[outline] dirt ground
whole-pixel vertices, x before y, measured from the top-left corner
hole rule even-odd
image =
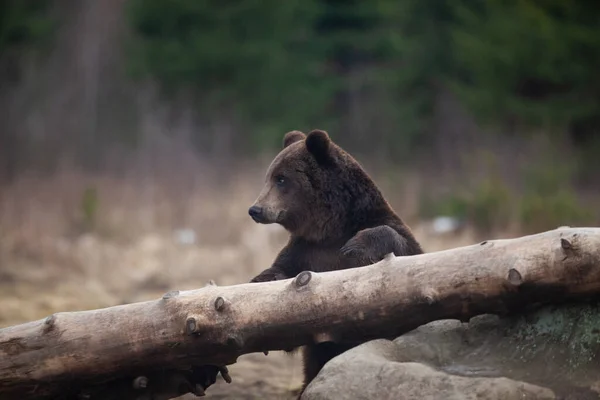
[[[245,185],[233,185],[220,191],[217,197],[200,184],[194,192],[163,197],[154,189],[151,203],[146,201],[148,192],[132,185],[119,186],[112,182],[96,179],[94,183],[102,197],[96,228],[86,233],[78,228],[78,200],[87,182],[72,176],[64,177],[63,181],[43,182],[16,187],[0,201],[0,328],[45,317],[54,312],[91,309],[158,298],[167,291],[176,289],[183,290],[202,287],[212,278],[219,286],[243,283],[268,266],[287,239],[287,234],[279,226],[255,224],[247,215],[247,209],[257,194],[262,182],[262,171]],[[263,353],[241,356],[237,363],[229,367],[233,382],[228,384],[220,380],[207,391],[207,398],[264,399],[279,399],[294,398],[294,392],[301,385],[302,373],[299,355],[292,356],[272,351],[267,357]],[[474,243],[477,239],[466,233],[444,239],[431,236],[422,224],[411,224],[427,252]],[[399,203],[392,204],[402,214]]]

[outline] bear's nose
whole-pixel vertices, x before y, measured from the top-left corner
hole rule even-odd
[[[253,206],[249,208],[248,212],[249,214],[255,221],[260,220],[260,218],[262,214],[262,208],[258,206]]]

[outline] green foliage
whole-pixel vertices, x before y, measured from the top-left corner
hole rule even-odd
[[[319,46],[309,46],[305,38],[310,36],[315,17],[312,1],[244,1],[222,2],[210,0],[179,0],[168,2],[160,0],[131,0],[128,9],[129,19],[137,35],[132,51],[131,69],[138,77],[156,77],[168,92],[184,88],[196,94],[206,118],[232,116],[260,128],[252,132],[263,145],[279,145],[281,134],[284,130],[324,121],[336,82],[324,79],[323,66],[316,61],[315,53],[320,51]]]
[[[391,72],[397,95],[395,99],[396,111],[402,130],[411,137],[402,141],[402,145],[411,148],[426,138],[436,96],[439,90],[439,85],[451,67],[452,57],[448,33],[449,25],[453,18],[449,2],[436,0],[386,1],[385,11],[390,23],[389,32],[393,59],[390,61],[396,66]]]
[[[561,190],[546,197],[536,193],[530,193],[522,198],[520,210],[520,218],[523,224],[524,229],[532,233],[554,229],[560,226],[584,226],[593,224],[594,220],[594,213],[584,207],[572,191],[565,190]]]
[[[465,185],[464,191],[456,191],[439,198],[437,204],[431,209],[435,210],[435,215],[445,215],[460,218],[473,227],[481,234],[489,234],[495,229],[501,230],[507,228],[512,215],[512,210],[515,202],[513,194],[508,185],[499,173],[500,169],[496,155],[488,151],[481,150],[473,154],[469,154],[466,161],[471,163],[473,167],[485,172],[484,177],[476,183]]]
[[[361,113],[370,113],[378,131],[390,131],[376,136],[384,142],[380,148],[408,152],[413,141],[410,137],[424,127],[419,122],[429,95],[420,95],[420,87],[429,79],[422,66],[431,59],[420,59],[424,54],[417,39],[403,42],[400,38],[398,26],[411,19],[409,7],[387,0],[375,0],[370,3],[334,0],[249,1],[219,2],[208,0],[178,0],[167,3],[159,0],[133,0],[128,3],[127,15],[136,35],[129,52],[131,72],[138,77],[152,77],[161,82],[166,92],[173,92],[183,88],[196,94],[201,108],[207,118],[220,118],[223,113],[235,116],[247,127],[251,144],[278,146],[282,132],[290,129],[324,127],[330,130],[340,127],[339,122],[352,111],[348,105],[348,99],[357,94],[349,89],[352,79],[361,81],[358,91],[362,101]],[[406,71],[403,75],[398,69],[403,61]],[[377,104],[373,110],[368,110],[370,103]],[[421,4],[413,0],[410,6]]]
[[[546,129],[567,127],[571,124],[600,114],[600,88],[596,74],[600,67],[600,3],[579,1],[497,0],[480,1],[460,0],[452,3],[455,21],[450,31],[454,56],[455,71],[448,80],[453,88],[476,114],[495,124],[513,120],[532,126]]]
[[[456,193],[447,194],[433,197],[429,194],[425,194],[421,197],[419,214],[422,218],[433,218],[437,216],[450,216],[462,219],[466,219],[468,215],[470,204],[469,197]]]
[[[570,226],[589,225],[593,223],[595,214],[584,205],[577,197],[574,190],[568,185],[574,173],[573,168],[549,162],[530,169],[525,176],[525,190],[519,206],[519,217],[525,229],[531,232],[538,232],[551,229],[564,225]]]
[[[54,21],[48,14],[48,10],[51,0],[4,0],[0,2],[0,54],[4,53],[7,49],[26,46],[38,43],[44,41],[53,30],[54,26]]]
[[[492,177],[482,181],[470,190],[462,192],[454,192],[440,196],[436,196],[435,200],[428,196],[424,196],[421,203],[421,216],[428,218],[439,216],[450,216],[458,218],[473,226],[479,233],[488,234],[494,229],[501,229],[506,228],[511,216],[513,197],[507,185],[500,178]]]
[[[443,215],[460,218],[472,226],[481,234],[488,234],[495,230],[506,229],[511,218],[517,218],[523,230],[532,233],[554,229],[560,226],[583,226],[594,225],[599,215],[586,206],[577,196],[570,184],[577,171],[576,167],[558,164],[553,161],[550,153],[547,161],[539,161],[527,168],[523,175],[523,189],[522,193],[513,192],[504,181],[493,173],[473,187],[462,192],[454,192],[433,198],[425,195],[421,202],[420,216],[427,218]]]
[[[84,229],[89,230],[95,228],[96,218],[97,212],[99,204],[99,199],[96,188],[91,187],[90,188],[86,188],[82,195],[81,204],[81,210],[83,219],[82,222]]]
[[[507,185],[500,179],[492,177],[484,180],[481,184],[478,185],[472,194],[469,214],[474,226],[482,233],[490,233],[494,229],[504,229],[508,227],[508,223],[511,217],[512,197]]]
[[[596,129],[600,114],[600,89],[596,75],[600,67],[600,3],[527,0],[418,0],[361,2],[354,0],[233,1],[224,3],[211,0],[131,0],[128,4],[128,16],[137,38],[131,49],[131,68],[139,76],[157,78],[167,90],[174,91],[184,88],[196,94],[201,108],[207,116],[234,116],[249,130],[244,135],[259,146],[279,144],[281,132],[294,128],[321,126],[332,130],[350,114],[357,112],[348,105],[361,96],[360,116],[373,131],[353,136],[355,141],[367,134],[378,142],[378,151],[387,151],[402,158],[428,137],[430,117],[441,84],[451,88],[475,115],[495,125],[517,122],[555,130],[586,124],[588,133]],[[349,89],[355,80],[361,82],[354,91]]]

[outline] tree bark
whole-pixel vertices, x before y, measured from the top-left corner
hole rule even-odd
[[[389,256],[376,264],[360,268],[323,273],[302,272],[295,279],[220,287],[212,284],[197,290],[167,293],[162,299],[88,311],[56,313],[45,319],[6,328],[0,330],[0,399],[26,399],[75,395],[91,388],[86,398],[94,399],[94,388],[124,386],[119,398],[135,398],[162,385],[174,390],[166,398],[178,396],[177,390],[193,391],[188,387],[180,388],[180,379],[163,371],[184,371],[192,365],[227,365],[235,362],[238,356],[246,353],[288,349],[315,341],[330,341],[356,343],[377,338],[394,338],[423,324],[440,319],[458,319],[465,321],[474,316],[486,313],[501,314],[517,313],[532,306],[583,298],[600,293],[600,228],[562,228],[514,239],[494,240],[455,249],[406,257]]]

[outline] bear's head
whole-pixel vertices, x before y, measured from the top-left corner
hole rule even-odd
[[[292,234],[309,240],[320,241],[326,238],[333,239],[347,236],[348,232],[364,214],[375,207],[384,206],[385,201],[370,178],[357,162],[347,153],[333,142],[325,131],[315,129],[306,135],[299,131],[292,131],[285,134],[283,141],[283,148],[270,165],[267,171],[265,184],[256,201],[249,209],[249,214],[255,222],[266,224],[276,223],[281,225]]]

